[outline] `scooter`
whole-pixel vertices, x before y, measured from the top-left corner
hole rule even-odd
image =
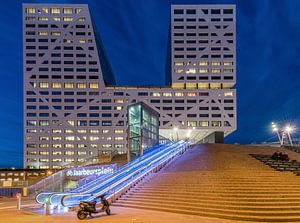
[[[98,202],[94,201],[89,202],[87,201],[80,201],[79,208],[79,212],[78,210],[77,215],[78,219],[82,220],[86,219],[88,215],[92,217],[92,214],[94,214],[102,212],[106,212],[107,216],[111,214],[109,202],[105,199],[105,195],[101,195],[97,197],[96,198],[96,199],[99,198],[101,199],[102,208],[97,210],[96,207],[96,203]]]

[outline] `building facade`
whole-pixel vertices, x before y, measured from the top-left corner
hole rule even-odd
[[[87,4],[23,4],[24,99],[24,168],[56,169],[76,163],[98,155],[104,150],[118,151],[118,153],[127,153],[127,106],[142,101],[159,113],[160,134],[171,139],[188,139],[194,142],[198,142],[215,132],[223,132],[225,136],[236,130],[236,92],[234,88],[236,78],[235,5],[172,5],[171,10],[171,26],[169,43],[168,62],[166,76],[166,87],[128,87],[116,85],[101,40],[94,27]]]

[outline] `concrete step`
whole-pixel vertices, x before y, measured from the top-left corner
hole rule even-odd
[[[161,206],[156,205],[154,206],[130,204],[119,204],[117,203],[113,205],[122,207],[131,208],[146,209],[150,210],[161,211],[177,213],[191,215],[195,215],[207,217],[219,218],[231,220],[247,221],[266,222],[300,222],[300,217],[298,216],[254,216],[252,215],[248,216],[240,215],[237,213],[225,214],[227,213],[217,213],[214,211],[202,210],[204,211],[198,210],[193,210],[176,208],[172,208]]]
[[[226,204],[227,203],[237,205],[251,205],[253,204],[261,206],[281,206],[279,205],[286,206],[291,205],[296,206],[300,205],[300,198],[280,198],[276,199],[272,198],[248,198],[232,199],[231,197],[227,198],[220,198],[216,199],[215,197],[201,196],[195,196],[186,198],[190,201],[195,202],[193,201],[201,202]],[[119,199],[125,199],[129,198],[138,199],[152,199],[152,198],[157,200],[161,199],[161,195],[156,195],[134,194],[124,194],[126,195],[122,195]],[[165,196],[164,199],[167,200],[172,199],[175,201],[182,201],[182,196],[180,195],[171,195],[169,196]]]
[[[180,207],[181,206],[190,206],[202,208],[211,208],[231,210],[238,210],[261,211],[300,211],[300,204],[290,203],[286,203],[285,207],[279,205],[273,206],[269,204],[268,206],[266,205],[260,206],[258,203],[254,202],[241,205],[241,203],[236,203],[212,202],[214,201],[208,202],[200,200],[190,200],[185,201],[177,199],[168,200],[164,199],[163,204],[167,204],[176,206]],[[125,198],[122,198],[118,199],[118,203],[122,203],[125,204],[130,202],[133,203],[139,202],[144,203],[148,203],[155,204],[158,200],[159,199],[151,198],[144,198],[129,197]]]

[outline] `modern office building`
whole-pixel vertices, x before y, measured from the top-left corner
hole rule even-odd
[[[234,87],[236,80],[236,13],[234,5],[172,5],[171,10],[171,26],[169,42],[168,58],[166,66],[166,86],[160,87],[116,86],[113,74],[104,51],[100,36],[96,33],[87,4],[23,4],[24,98],[24,167],[33,168],[60,168],[64,166],[71,166],[76,162],[82,162],[86,159],[99,154],[104,150],[118,151],[118,153],[127,153],[127,106],[142,101],[159,113],[160,134],[170,139],[189,139],[194,142],[215,140],[214,134],[218,132],[218,137],[226,136],[236,129],[236,91]]]

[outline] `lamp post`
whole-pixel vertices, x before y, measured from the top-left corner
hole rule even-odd
[[[293,146],[292,140],[291,137],[291,133],[293,130],[293,128],[289,125],[285,127],[285,130],[288,136],[288,138],[290,142],[291,146]]]
[[[276,132],[278,138],[281,146],[283,145],[283,137],[280,137],[279,129],[278,129],[276,124],[273,122],[271,123],[272,127],[272,131],[275,132]]]

